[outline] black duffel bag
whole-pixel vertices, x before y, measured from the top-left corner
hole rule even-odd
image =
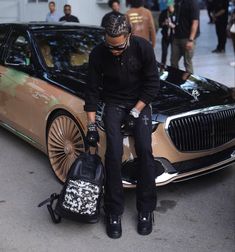
[[[100,204],[103,192],[104,179],[104,168],[102,164],[101,159],[97,154],[91,154],[90,152],[80,153],[79,157],[74,161],[74,162],[67,176],[66,181],[60,194],[52,194],[49,199],[45,200],[37,206],[40,207],[48,203],[47,206],[49,212],[54,223],[60,223],[62,218],[66,218],[77,221],[90,223],[94,223],[98,222],[100,213]],[[55,204],[55,207],[52,206]]]

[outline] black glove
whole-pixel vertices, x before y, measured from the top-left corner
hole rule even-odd
[[[138,119],[134,118],[131,114],[129,114],[125,117],[124,122],[124,128],[123,126],[124,131],[129,132],[131,132],[134,128],[136,124],[136,120]]]
[[[91,147],[96,147],[98,142],[99,142],[99,135],[96,124],[95,123],[91,123],[88,125],[88,129],[86,137],[87,144]]]

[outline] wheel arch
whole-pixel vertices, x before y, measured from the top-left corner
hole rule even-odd
[[[56,114],[61,113],[59,112],[67,114],[73,118],[78,125],[81,131],[81,132],[85,138],[84,128],[81,121],[75,116],[74,115],[72,112],[64,108],[56,108],[50,112],[47,117],[46,124],[45,133],[45,137],[46,149],[47,151],[47,144],[48,130],[50,125],[54,118]]]

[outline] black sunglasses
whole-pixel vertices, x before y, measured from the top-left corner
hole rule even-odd
[[[120,51],[125,50],[128,44],[128,37],[125,42],[119,45],[115,46],[113,46],[109,44],[106,42],[105,43],[105,47],[109,49],[110,50]]]

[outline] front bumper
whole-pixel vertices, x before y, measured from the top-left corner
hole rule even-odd
[[[226,168],[235,163],[235,146],[233,147],[215,154],[204,157],[172,164],[168,160],[164,158],[155,158],[156,172],[156,176],[155,180],[156,186],[162,186],[172,182],[179,182],[190,179],[194,178]],[[123,182],[123,186],[127,188],[134,188],[136,185],[136,171],[138,168],[138,164],[136,160],[132,160],[124,163],[122,168]]]

